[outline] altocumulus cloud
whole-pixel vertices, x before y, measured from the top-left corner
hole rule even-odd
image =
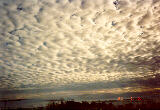
[[[140,87],[142,90],[148,87],[152,89],[159,88],[160,58],[160,38],[159,23],[160,13],[159,15],[160,7],[159,9],[160,2],[157,0],[146,0],[142,1],[136,0],[120,0],[118,5],[115,7],[112,0],[1,0],[0,3],[0,88],[1,98],[11,93],[8,91],[15,91],[17,96],[20,89],[20,93],[34,93],[34,91],[43,92],[47,94],[46,92],[64,91],[88,91],[95,90],[95,94],[99,89],[124,88]],[[154,83],[150,83],[152,79]]]

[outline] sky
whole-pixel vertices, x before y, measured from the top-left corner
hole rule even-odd
[[[94,0],[0,0],[0,99],[18,99],[23,98],[27,99],[38,98],[50,99],[55,98],[72,98],[78,100],[104,100],[114,98],[121,96],[125,97],[146,95],[160,92],[160,11],[160,0]]]

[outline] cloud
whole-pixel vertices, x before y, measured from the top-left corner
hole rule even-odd
[[[86,100],[90,100],[93,98],[94,100],[101,100],[113,98],[117,98],[118,96],[122,96],[126,98],[132,96],[139,96],[152,95],[158,91],[159,89],[159,76],[153,76],[153,78],[148,77],[150,78],[145,77],[142,79],[143,78],[129,80],[123,79],[115,81],[105,82],[105,81],[90,83],[83,83],[66,85],[59,87],[47,87],[47,85],[42,88],[37,89],[33,88],[34,89],[28,89],[26,86],[26,89],[23,89],[24,87],[18,89],[12,89],[8,90],[2,89],[1,88],[0,93],[4,95],[1,95],[0,97],[3,98],[12,98],[13,96],[16,98],[42,98],[47,99],[47,98],[51,99],[54,98],[58,99],[63,97],[66,98],[73,98],[76,100],[84,100],[86,97]],[[33,85],[33,87],[37,87],[39,85]],[[105,97],[101,97],[100,95],[105,95]],[[96,97],[98,97],[100,98],[96,99]]]
[[[97,88],[97,90],[101,84],[101,89],[113,86],[113,88],[125,86],[127,87],[133,85],[130,83],[125,85],[117,84],[123,79],[128,83],[129,80],[143,80],[143,78],[148,76],[148,83],[152,77],[157,77],[159,74],[160,63],[159,56],[160,51],[159,46],[160,41],[159,34],[159,10],[158,6],[160,2],[157,1],[147,0],[143,2],[139,1],[124,0],[120,1],[117,8],[114,5],[112,0],[69,0],[11,0],[1,0],[0,3],[0,54],[0,88],[6,90],[31,89],[54,88],[54,89],[63,88],[63,90],[70,88],[74,90],[79,84],[78,90],[90,88],[90,89]],[[107,83],[109,83],[106,87],[102,85]],[[146,85],[142,84],[144,86],[151,86],[146,83]],[[152,84],[156,87],[156,82]]]

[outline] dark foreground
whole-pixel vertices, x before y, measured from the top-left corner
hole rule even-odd
[[[49,110],[160,110],[160,103],[146,104],[139,104],[135,105],[131,103],[127,104],[119,105],[113,105],[112,103],[106,104],[103,102],[99,103],[93,102],[89,104],[88,102],[84,102],[80,103],[76,102],[70,102],[72,101],[60,104],[57,104],[53,103],[49,104],[46,108]]]
[[[88,102],[84,102],[86,101],[79,103],[81,102],[67,101],[62,101],[58,103],[56,102],[51,102],[45,107],[29,108],[18,108],[15,110],[160,110],[160,103],[135,103],[137,104],[132,103],[124,104],[125,103],[117,105],[110,103],[107,104],[106,102],[94,102],[94,101],[90,103]],[[0,110],[13,110],[13,107],[12,109],[2,108]]]

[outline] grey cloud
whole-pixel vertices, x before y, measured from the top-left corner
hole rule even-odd
[[[14,90],[15,89],[5,90],[1,89],[0,92],[2,96],[3,93],[3,97],[9,94],[17,95],[17,96],[25,93],[26,94],[41,94],[41,93],[45,94],[55,92],[55,93],[62,92],[72,91],[73,92],[73,96],[71,94],[71,97],[73,97],[77,98],[78,97],[79,100],[83,100],[87,98],[89,98],[86,100],[93,99],[101,99],[116,98],[119,96],[127,97],[134,96],[147,96],[147,94],[153,94],[158,92],[158,90],[154,90],[154,87],[155,88],[159,88],[160,86],[159,87],[160,80],[159,82],[159,77],[157,74],[155,77],[151,78],[135,79],[129,80],[123,79],[115,81],[108,82],[104,82],[86,83],[82,84],[84,83],[66,85],[58,87],[53,87],[45,88],[49,86],[50,85],[45,85],[40,87],[39,85],[26,85],[28,86],[22,85],[19,87],[23,88],[27,88],[25,89],[18,90],[18,88]],[[104,89],[113,90],[113,93],[102,94],[98,93],[94,95],[92,94],[80,95],[76,95],[74,96],[74,92],[77,91],[77,92],[82,91],[93,91],[102,90]],[[119,88],[123,90],[123,88],[128,88],[126,87],[141,89],[142,91],[142,92],[129,92],[133,90],[128,90],[128,92],[124,93],[118,93],[114,90],[115,88]],[[153,89],[152,91],[148,90],[149,91],[143,92],[143,90],[144,88],[148,87],[147,88]],[[33,87],[33,89],[26,89],[29,87]],[[38,87],[36,90],[35,87]],[[53,97],[55,97],[54,94]],[[67,97],[66,95],[65,97]],[[115,94],[114,92],[115,91]]]
[[[136,83],[134,84],[145,86],[145,87],[158,88],[160,87],[160,75],[158,74],[155,75],[151,77],[145,78],[141,79],[143,78],[139,79],[140,78],[137,79],[133,82],[130,83]]]

